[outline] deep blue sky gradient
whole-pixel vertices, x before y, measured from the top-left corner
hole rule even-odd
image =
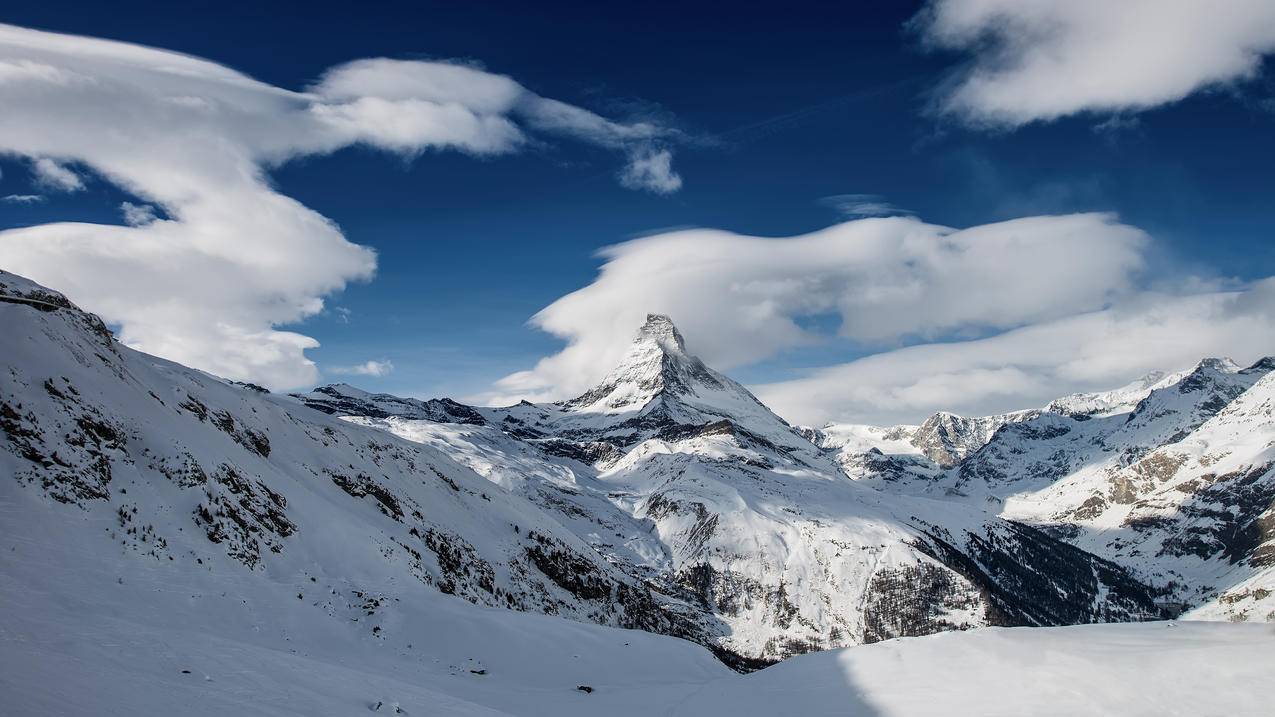
[[[1002,134],[972,131],[926,113],[931,92],[960,58],[925,52],[903,25],[918,7],[904,3],[702,3],[654,4],[479,2],[431,3],[95,3],[50,1],[5,7],[0,20],[29,27],[130,41],[202,56],[279,86],[300,89],[332,65],[362,57],[465,59],[510,76],[534,91],[618,119],[655,116],[684,130],[693,141],[677,150],[675,166],[686,181],[683,190],[666,198],[620,188],[614,178],[623,158],[566,139],[516,155],[482,160],[454,153],[430,153],[412,160],[361,148],[295,161],[272,173],[280,190],[336,221],[351,240],[379,250],[379,277],[328,299],[351,312],[347,323],[332,311],[295,327],[324,344],[310,354],[322,368],[390,358],[397,370],[388,377],[348,379],[369,388],[416,395],[468,395],[556,350],[560,342],[525,326],[526,319],[559,296],[590,282],[598,267],[597,248],[667,227],[704,226],[775,237],[816,230],[839,219],[819,198],[845,193],[875,193],[931,222],[961,227],[1032,214],[1110,209],[1158,239],[1155,261],[1221,276],[1251,279],[1275,274],[1274,90],[1270,72],[1234,91],[1205,93],[1168,107],[1139,114],[1116,132],[1096,128],[1106,117],[1083,116]],[[85,192],[31,205],[0,204],[0,228],[65,219],[119,222],[120,193],[98,180]],[[785,378],[801,367],[845,361],[858,349],[832,341],[733,372],[747,383]],[[30,192],[23,163],[0,158],[0,195]]]

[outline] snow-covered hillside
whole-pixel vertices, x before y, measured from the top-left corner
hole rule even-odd
[[[0,303],[0,321],[7,330],[0,384],[0,428],[6,433],[0,456],[6,496],[18,490],[25,505],[37,496],[47,507],[32,511],[32,519],[102,524],[98,541],[163,571],[195,568],[234,582],[255,576],[280,582],[339,621],[363,616],[364,627],[380,636],[394,629],[375,620],[389,586],[416,583],[478,604],[558,615],[591,622],[685,635],[710,645],[724,627],[615,568],[573,533],[533,504],[486,481],[439,450],[336,419],[252,387],[238,385],[122,347],[96,317],[79,311],[62,297],[9,274],[0,274],[0,294],[52,303],[54,311],[22,303]],[[23,523],[6,522],[6,532],[22,532]]]
[[[109,516],[68,519],[34,493],[8,491],[0,504],[0,523],[7,527],[0,545],[0,691],[5,715],[91,717],[181,714],[196,717],[233,714],[274,716],[421,715],[560,717],[599,715],[766,716],[788,714],[860,717],[940,715],[1211,714],[1245,717],[1265,716],[1274,700],[1275,636],[1268,626],[1178,622],[1048,628],[991,628],[892,641],[800,657],[745,677],[731,672],[699,646],[677,639],[520,612],[481,608],[410,581],[387,585],[387,599],[372,617],[359,610],[334,620],[313,593],[298,600],[290,583],[250,572],[238,575],[183,563],[161,566],[100,539],[114,525]],[[371,635],[368,619],[394,627]]]
[[[484,417],[479,425],[403,415],[403,399],[365,394],[337,385],[298,397],[310,406],[438,448],[500,485],[527,497],[586,541],[615,566],[727,626],[717,644],[746,659],[771,660],[816,649],[872,642],[897,636],[999,624],[1052,624],[1135,619],[1156,613],[1151,593],[1116,567],[1026,526],[1001,520],[981,506],[928,497],[890,495],[846,479],[830,454],[770,411],[741,386],[686,353],[683,340],[666,316],[650,315],[619,365],[596,387],[577,398],[557,404],[468,409]],[[925,427],[923,448],[962,456],[979,437],[995,429],[991,422],[954,419]]]

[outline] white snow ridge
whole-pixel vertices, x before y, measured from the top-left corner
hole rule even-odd
[[[1244,368],[1213,358],[1188,371],[1149,376],[1114,392],[1063,397],[1045,407],[986,418],[937,414],[918,426],[792,428],[740,385],[691,356],[669,318],[650,315],[624,358],[598,386],[567,402],[492,408],[368,393],[342,383],[291,397],[224,380],[125,348],[99,319],[31,281],[0,271],[0,651],[0,713],[8,715],[355,715],[880,715],[1271,714],[1275,691],[1275,360]]]

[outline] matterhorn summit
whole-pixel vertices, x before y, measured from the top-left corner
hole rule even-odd
[[[656,341],[667,351],[685,352],[685,341],[669,316],[661,314],[648,314],[645,322],[639,330],[639,342],[644,339],[650,339]]]
[[[667,315],[649,314],[623,358],[597,385],[577,398],[554,405],[556,415],[549,416],[558,429],[629,445],[652,438],[683,438],[703,432],[729,432],[745,443],[764,446],[801,461],[824,460],[819,451],[743,386],[705,365],[699,358],[688,353],[681,333]]]
[[[687,354],[684,339],[668,316],[650,313],[622,360],[604,378],[599,384],[575,399],[563,402],[561,406],[566,409],[587,412],[620,413],[631,410],[639,410],[668,389],[674,391],[685,391],[692,388],[686,378],[688,368],[698,369],[702,377],[716,384],[718,380],[696,359]]]

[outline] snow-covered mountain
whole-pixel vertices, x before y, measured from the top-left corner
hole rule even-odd
[[[859,424],[829,424],[819,429],[800,427],[800,432],[817,445],[831,452],[843,472],[852,479],[877,478],[889,481],[933,479],[985,445],[1002,426],[1035,418],[1041,414],[1040,410],[1031,409],[982,417],[965,417],[943,411],[931,415],[920,426],[902,425],[883,427]]]
[[[1122,563],[1154,581],[1168,585],[1185,608],[1203,604],[1199,613],[1236,619],[1275,620],[1275,504],[1275,362],[1266,359],[1244,370],[1224,360],[1206,360],[1177,382],[1152,391],[1118,426],[1107,429],[1096,423],[1099,452],[1075,449],[1073,457],[1056,459],[1068,469],[1064,477],[1038,489],[1015,494],[1007,503],[1005,513],[1029,522],[1062,527],[1074,543]],[[1066,453],[1076,442],[1056,439],[1056,453]],[[1016,447],[1034,453],[1038,448],[1024,444]]]
[[[1204,359],[1190,371],[1152,374],[1113,391],[1066,396],[1041,409],[974,420],[975,424],[1000,426],[966,457],[946,467],[921,453],[903,427],[827,426],[815,432],[849,477],[905,494],[940,495],[969,502],[998,504],[1000,516],[1032,525],[1122,565],[1162,592],[1161,602],[1204,616],[1275,621],[1275,576],[1271,572],[1275,535],[1275,424],[1270,407],[1275,360],[1266,358],[1246,368],[1226,359]],[[859,441],[837,441],[844,434],[860,437]]]
[[[577,398],[554,404],[471,409],[484,417],[481,426],[402,415],[400,399],[372,396],[334,385],[297,397],[308,404],[437,448],[551,513],[620,569],[726,625],[719,646],[746,659],[771,660],[806,651],[950,629],[999,624],[1063,624],[1112,619],[1135,619],[1156,612],[1150,592],[1119,568],[1027,526],[1002,520],[981,506],[927,497],[891,495],[844,478],[833,456],[766,408],[746,389],[687,354],[683,340],[667,317],[652,315],[640,329],[624,358],[597,386]],[[988,422],[951,419],[926,426],[917,449],[963,455],[995,428]]]
[[[260,577],[281,582],[338,621],[365,615],[368,629],[380,635],[393,628],[375,620],[389,586],[412,582],[483,605],[557,615],[596,623],[685,636],[710,645],[724,627],[616,568],[552,516],[517,495],[498,488],[441,451],[307,409],[290,399],[232,383],[122,347],[97,317],[80,311],[61,296],[13,275],[0,273],[0,294],[16,298],[0,305],[6,338],[0,382],[0,427],[6,438],[0,451],[0,472],[17,480],[5,481],[6,500],[30,504],[40,495],[46,502],[31,519],[104,522],[99,540],[163,570],[195,565],[237,581]]]
[[[11,714],[259,713],[264,714],[621,714],[926,713],[935,704],[993,704],[1007,712],[1041,711],[1033,692],[1002,690],[991,703],[977,676],[934,666],[994,662],[1000,681],[1031,682],[1033,655],[1053,653],[1052,676],[1108,691],[1103,704],[1119,704],[1130,688],[1152,692],[1161,705],[1202,707],[1200,680],[1226,693],[1207,702],[1232,714],[1257,714],[1269,698],[1253,687],[1270,667],[1269,636],[1229,625],[1091,627],[952,635],[816,655],[744,679],[728,671],[814,649],[991,625],[1052,625],[1146,618],[1159,591],[1206,603],[1194,616],[1269,619],[1272,387],[1269,362],[1247,369],[1214,362],[1144,395],[1127,415],[1104,408],[1080,418],[1045,412],[1009,419],[986,440],[988,421],[943,421],[933,432],[946,455],[987,443],[944,469],[911,430],[825,427],[816,446],[735,383],[690,356],[667,318],[651,317],[624,361],[597,389],[560,404],[481,408],[444,400],[418,401],[330,385],[294,399],[227,381],[122,347],[100,321],[42,286],[0,271],[0,432],[0,510],[1,692]],[[1045,436],[1058,420],[1099,432],[1114,470],[1102,484],[1008,475],[1009,437]],[[928,474],[889,481],[847,478],[839,458],[852,447],[887,458],[892,450],[924,462]],[[1124,491],[1090,518],[1055,518],[1096,486]],[[1146,660],[1193,680],[1146,681]],[[936,671],[923,692],[900,664]],[[1063,712],[1084,708],[1066,690],[1050,698]],[[984,460],[985,472],[961,473]]]

